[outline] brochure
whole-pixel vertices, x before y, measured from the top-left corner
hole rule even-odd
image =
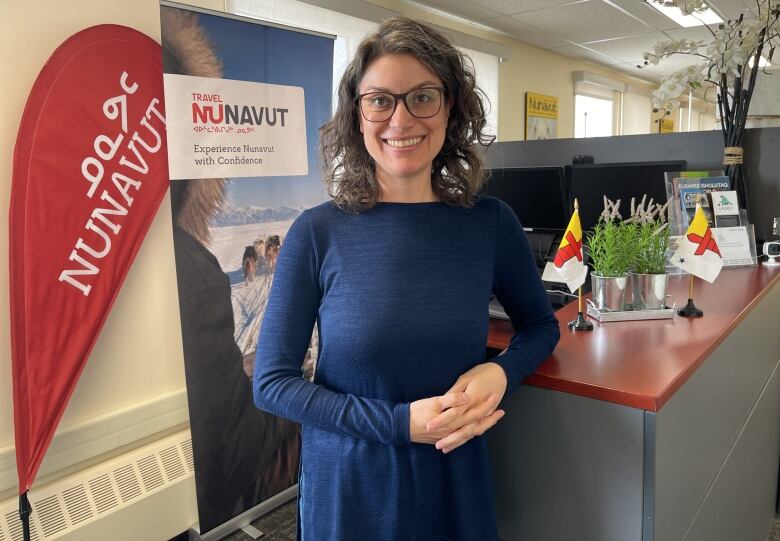
[[[715,226],[713,213],[710,202],[710,198],[708,194],[714,191],[728,191],[730,188],[730,179],[726,176],[720,177],[705,177],[697,179],[676,179],[680,196],[680,204],[682,219],[682,223],[687,227],[693,219],[697,203],[701,206],[703,211],[711,228]]]
[[[669,172],[665,173],[665,179],[667,199],[669,204],[668,217],[670,231],[674,234],[680,235],[685,233],[691,218],[683,214],[683,208],[680,195],[680,183],[686,183],[697,182],[702,179],[717,178],[723,178],[723,171],[683,171],[679,172]]]
[[[712,210],[716,227],[735,227],[740,225],[740,216],[737,195],[737,191],[713,191],[710,195],[712,202]]]

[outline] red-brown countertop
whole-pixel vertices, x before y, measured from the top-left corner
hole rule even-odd
[[[693,302],[705,313],[703,318],[689,319],[675,315],[673,319],[603,323],[587,318],[595,325],[592,332],[575,332],[567,329],[567,322],[575,318],[577,313],[577,302],[571,303],[556,312],[561,331],[561,339],[555,351],[525,383],[531,385],[657,412],[736,326],[768,292],[780,282],[780,268],[754,267],[724,269],[712,285],[696,278]],[[499,349],[506,347],[512,335],[511,323],[491,318],[488,346]],[[689,276],[670,276],[668,293],[673,295],[679,307],[687,302]]]

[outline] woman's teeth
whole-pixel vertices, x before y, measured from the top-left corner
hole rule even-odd
[[[399,140],[386,140],[387,144],[393,147],[399,148],[408,147],[417,144],[422,141],[423,137],[417,137],[413,138]]]

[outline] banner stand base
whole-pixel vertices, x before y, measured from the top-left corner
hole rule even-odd
[[[252,524],[248,524],[241,528],[244,533],[248,535],[252,540],[262,539],[266,535],[264,533],[256,528]]]
[[[262,533],[251,525],[252,522],[265,515],[284,504],[296,498],[298,494],[298,485],[296,484],[280,493],[260,503],[254,507],[235,517],[204,533],[200,533],[200,524],[192,525],[187,532],[189,541],[217,541],[232,533],[241,530],[251,536],[252,534],[245,530],[247,526],[261,534],[261,537],[255,537],[252,539],[262,539]]]

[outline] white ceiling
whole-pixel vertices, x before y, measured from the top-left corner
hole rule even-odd
[[[642,54],[659,41],[686,37],[705,40],[710,33],[703,27],[683,28],[648,5],[642,0],[414,0],[416,4],[447,13],[508,35],[520,41],[570,57],[589,61],[616,69],[647,80],[657,82],[659,77],[673,72],[682,67],[697,63],[695,58],[683,56],[669,58],[656,65],[639,70],[636,66],[643,63]],[[711,0],[707,3],[724,19],[735,18],[741,13],[751,16],[755,6],[755,0]]]

